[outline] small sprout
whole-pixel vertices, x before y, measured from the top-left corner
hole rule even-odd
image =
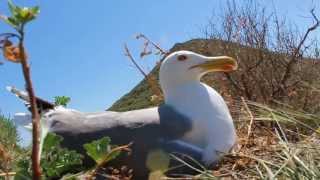
[[[66,96],[57,96],[53,98],[55,99],[55,105],[58,106],[62,106],[66,107],[67,105],[71,100],[71,98]]]
[[[36,18],[37,15],[39,14],[40,10],[38,6],[32,7],[21,7],[17,6],[10,0],[7,2],[12,16],[7,18],[6,22],[10,25],[16,28],[21,26],[30,21],[31,21]]]

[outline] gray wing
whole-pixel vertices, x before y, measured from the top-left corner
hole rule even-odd
[[[133,142],[136,144],[143,144],[144,147],[150,148],[158,145],[158,140],[173,140],[182,137],[186,132],[190,130],[192,125],[189,119],[168,105],[163,105],[158,107],[124,112],[113,112],[109,111],[96,113],[82,113],[78,111],[70,110],[60,110],[50,112],[45,115],[48,122],[49,130],[64,137],[64,145],[70,148],[80,150],[83,144],[100,138],[108,135],[111,139],[113,144],[126,144]]]
[[[121,145],[133,142],[131,156],[116,158],[109,166],[117,167],[123,165],[133,168],[134,176],[138,179],[144,179],[136,177],[147,177],[149,171],[145,164],[148,153],[152,150],[160,148],[169,153],[173,153],[186,154],[200,162],[202,155],[201,149],[175,139],[177,139],[181,137],[192,128],[191,120],[175,110],[175,109],[167,105],[162,105],[158,107],[124,112],[111,112],[111,111],[96,113],[83,113],[71,110],[65,111],[54,111],[46,114],[49,123],[49,131],[59,134],[64,138],[62,145],[70,149],[76,150],[85,155],[83,147],[83,144],[100,138],[106,136],[110,137],[113,144]],[[89,158],[85,156],[84,164],[89,166],[92,165]],[[188,168],[186,172],[191,171]]]

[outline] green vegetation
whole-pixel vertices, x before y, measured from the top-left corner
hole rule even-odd
[[[0,115],[0,130],[1,128],[0,135],[0,142],[3,146],[7,147],[12,146],[16,146],[19,141],[19,137],[17,132],[16,127],[11,119],[7,118],[3,115]]]
[[[97,164],[101,164],[102,163],[107,162],[115,158],[119,155],[120,151],[116,151],[112,152],[112,147],[110,146],[111,140],[110,138],[106,137],[103,138],[99,140],[96,140],[90,143],[84,144],[84,147],[87,152],[88,155],[93,159],[94,159]]]
[[[35,19],[38,14],[39,14],[40,10],[38,6],[33,7],[29,8],[26,7],[22,8],[18,6],[17,6],[10,0],[8,0],[8,5],[12,16],[5,18],[4,19],[5,22],[14,28],[18,31],[20,31],[22,30],[24,25],[29,22]]]
[[[23,154],[23,150],[18,146],[19,138],[16,128],[13,122],[8,118],[2,115],[0,115],[0,165],[0,174],[14,171],[15,167],[16,167],[16,163],[15,159],[22,155]]]
[[[55,104],[56,106],[60,105],[66,107],[67,105],[71,100],[71,98],[66,96],[56,96],[55,98],[54,96]]]
[[[46,137],[44,141],[41,158],[41,165],[43,172],[42,177],[45,179],[51,179],[59,177],[66,173],[76,172],[81,170],[82,159],[82,155],[79,154],[74,151],[70,151],[64,148],[60,147],[60,144],[62,140],[62,137],[49,133]],[[30,155],[31,157],[30,150],[28,154],[18,161],[17,172],[15,179],[22,180],[28,179],[32,179],[31,164]]]
[[[153,94],[148,84],[147,85],[147,80],[144,79],[144,80],[139,83],[136,87],[113,104],[108,110],[115,111],[122,111],[120,112],[131,110],[139,109],[153,106],[153,104],[151,101],[151,97]]]
[[[82,162],[83,156],[75,151],[60,147],[63,137],[50,133],[45,138],[41,157],[42,179],[53,179],[60,178],[63,176],[68,179],[77,177],[81,175],[83,177],[88,177],[94,176],[97,171],[105,164],[118,156],[121,152],[127,148],[127,146],[120,147],[112,146],[109,138],[105,137],[86,144],[84,146],[89,157],[90,157],[96,162],[96,166],[89,170],[84,168]],[[30,149],[25,155],[18,159],[16,163],[17,165],[14,169],[16,173],[15,179],[19,180],[23,180],[32,179],[31,165],[30,154]]]

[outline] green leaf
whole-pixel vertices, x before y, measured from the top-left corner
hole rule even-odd
[[[70,101],[71,100],[70,97],[64,96],[58,96],[54,97],[55,101],[55,105],[58,106],[58,105],[66,107],[67,105]]]
[[[21,19],[22,23],[26,23],[32,20],[37,16],[40,11],[38,6],[34,7],[29,7],[31,8],[26,7],[22,8],[19,12],[20,13],[16,16],[19,17]]]
[[[19,13],[14,16],[17,20],[18,20],[20,24],[24,24],[29,21],[33,19],[34,18],[27,8],[23,8],[22,10],[18,12]]]
[[[19,22],[13,17],[9,17],[1,15],[0,18],[2,20],[6,23],[14,28],[17,28],[19,24]]]
[[[107,162],[115,158],[120,154],[121,150],[113,150],[111,145],[110,144],[111,141],[109,137],[104,137],[100,139],[93,141],[90,143],[84,144],[84,147],[88,155],[93,159],[94,159],[97,164],[101,164],[102,163]]]
[[[111,141],[109,137],[104,137],[98,140],[93,141],[90,143],[84,144],[84,147],[88,155],[92,158],[98,163],[101,163],[103,160],[106,154],[111,151],[110,141],[111,143]]]
[[[15,16],[17,13],[18,15],[19,8],[10,0],[8,0],[8,3],[9,9],[12,15]]]
[[[22,9],[19,13],[19,15],[21,18],[22,19],[27,19],[31,14],[30,13],[30,9],[25,7],[23,8]]]
[[[75,151],[66,149],[61,147],[60,144],[63,139],[62,137],[52,133],[49,133],[46,137],[44,141],[44,145],[43,150],[41,157],[42,179],[55,179],[59,178],[65,174],[72,172],[76,172],[82,170],[81,168],[83,156]],[[17,175],[15,176],[15,180],[25,180],[32,179],[31,162],[30,157],[31,153],[18,161],[17,166]]]
[[[6,22],[10,25],[14,27],[16,27],[20,24],[19,23],[16,19],[12,17],[8,17],[6,20]]]
[[[60,145],[63,139],[62,137],[52,133],[48,133],[44,141],[43,147],[43,151],[41,159],[41,167],[42,167],[46,177],[60,177],[64,173],[75,170],[78,166],[82,164],[82,160],[83,156],[75,151],[66,149],[67,148],[61,148]]]
[[[36,18],[40,11],[39,6],[31,7],[24,7],[22,8],[16,5],[10,0],[8,0],[8,4],[10,11],[12,15],[12,18],[16,20],[14,21],[17,23],[12,23],[16,25],[14,26],[20,26],[18,25],[24,24]]]
[[[51,150],[51,151],[46,152],[46,156],[42,158],[41,163],[41,165],[47,177],[59,177],[64,173],[75,170],[76,167],[82,164],[82,155],[79,154],[75,151],[71,151],[64,148],[59,148],[55,147],[57,148]]]
[[[36,16],[40,13],[40,7],[38,6],[34,6],[36,7],[31,7],[30,10],[33,15]]]
[[[52,133],[48,133],[46,137],[45,138],[43,146],[43,151],[48,151],[53,148],[58,146],[61,142],[63,139],[62,137]]]
[[[17,164],[17,170],[16,174],[14,178],[14,180],[30,180],[32,179],[31,164],[31,160],[26,157],[25,157],[21,159],[20,159]]]

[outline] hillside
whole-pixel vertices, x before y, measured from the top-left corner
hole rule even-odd
[[[124,111],[137,109],[149,107],[153,106],[153,104],[150,100],[152,93],[146,80],[144,79],[128,93],[126,94],[113,104],[108,110],[117,111]],[[208,55],[222,55],[220,47],[221,47],[220,43],[224,43],[223,41],[198,39],[194,39],[183,43],[178,43],[173,46],[168,52],[173,52],[181,50],[188,50],[196,52],[201,54]],[[158,73],[159,67],[155,67],[150,73],[158,78]],[[209,79],[216,76],[215,74],[209,74],[205,79]]]
[[[209,39],[194,39],[185,42],[176,44],[168,51],[171,52],[182,50],[188,50],[209,56],[229,55],[236,58],[239,63],[239,69],[235,72],[230,73],[230,77],[235,82],[239,83],[237,87],[221,73],[210,73],[203,78],[203,81],[212,86],[224,96],[232,96],[232,99],[238,99],[242,96],[249,100],[269,104],[272,100],[277,98],[274,94],[273,90],[277,84],[274,84],[275,79],[280,79],[282,73],[286,68],[279,65],[290,58],[286,54],[276,53],[263,49],[256,49],[234,43],[226,42],[221,40]],[[315,83],[320,81],[320,77],[317,75],[320,68],[320,61],[308,58],[304,58],[304,61],[297,67],[301,70],[292,71],[296,74],[291,78],[290,82],[295,83],[296,81],[305,82],[296,84],[296,87],[287,90],[296,92],[294,96],[288,95],[286,98],[278,97],[283,103],[294,103],[298,109],[305,108],[304,106],[313,107],[312,112],[315,113],[319,112],[320,108],[319,101],[314,98],[310,100],[305,98],[310,96],[311,94],[320,98],[318,93],[315,94],[313,91],[309,93],[310,87],[306,87],[307,84],[313,87]],[[152,91],[144,78],[139,84],[113,104],[109,109],[115,111],[126,111],[154,106],[151,101]],[[246,68],[260,59],[263,61],[260,66],[253,70],[250,74],[245,71]],[[158,78],[158,67],[155,67],[151,72],[151,74]],[[307,110],[311,109],[303,109]]]

